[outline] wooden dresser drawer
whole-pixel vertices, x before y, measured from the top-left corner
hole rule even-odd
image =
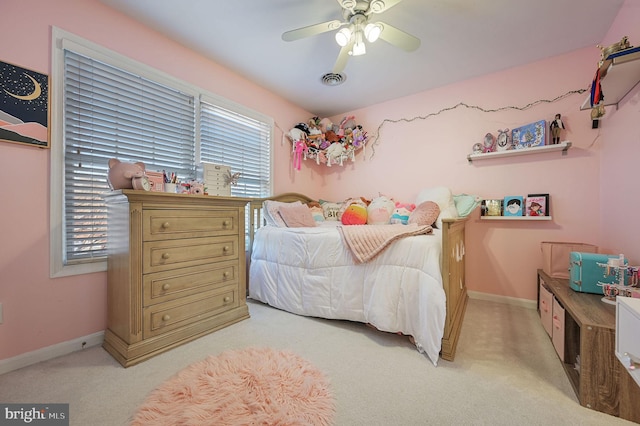
[[[173,301],[155,305],[144,309],[144,325],[143,338],[145,339],[166,333],[170,331],[202,320],[206,318],[214,316],[238,306],[237,286],[229,286],[217,290],[198,294],[178,299]]]
[[[148,306],[191,295],[238,283],[239,277],[238,265],[236,261],[230,261],[211,264],[206,264],[191,268],[174,270],[143,275],[143,306]]]
[[[161,209],[148,209],[143,211],[143,241],[152,241],[185,238],[206,237],[220,235],[232,235],[239,233],[238,210],[220,209],[215,210]]]
[[[103,346],[118,362],[127,367],[249,317],[246,295],[245,221],[247,198],[219,197],[132,190],[118,190],[106,194],[108,267],[107,274],[107,326]]]
[[[230,236],[187,239],[144,242],[143,247],[143,274],[165,271],[178,268],[188,267],[215,262],[238,259],[239,255],[239,240],[237,235],[228,235]]]

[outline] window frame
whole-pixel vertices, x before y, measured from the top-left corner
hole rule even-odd
[[[273,176],[274,122],[273,118],[178,79],[158,70],[56,27],[52,27],[52,75],[50,79],[50,136],[51,140],[50,211],[50,278],[107,271],[107,258],[95,258],[69,264],[65,264],[64,242],[65,238],[64,207],[64,194],[65,188],[64,177],[65,151],[64,128],[64,51],[67,49],[133,73],[192,95],[196,103],[195,114],[196,128],[195,139],[195,158],[196,164],[200,162],[200,99],[204,99],[208,102],[246,116],[270,124],[269,169],[269,193],[273,191]]]

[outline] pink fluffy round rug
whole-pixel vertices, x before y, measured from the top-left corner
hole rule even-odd
[[[242,350],[227,351],[217,356],[211,356],[182,370],[150,394],[134,416],[132,425],[278,425],[332,425],[336,406],[325,375],[307,361],[289,351],[278,351],[267,348],[249,348]]]

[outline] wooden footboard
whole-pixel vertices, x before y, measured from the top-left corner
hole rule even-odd
[[[467,290],[465,282],[465,226],[467,218],[459,219],[443,219],[442,271],[443,286],[446,296],[446,319],[441,351],[441,357],[446,360],[453,361],[468,299]]]
[[[467,218],[460,219],[443,219],[442,273],[443,285],[446,296],[446,317],[444,335],[442,340],[441,357],[446,360],[453,361],[468,299],[467,291],[465,283],[465,226]],[[281,195],[267,198],[253,199],[249,202],[249,248],[247,254],[247,267],[249,267],[255,231],[265,223],[262,211],[262,205],[265,200],[271,200],[283,202],[289,202],[300,201],[304,203],[315,201],[304,195],[296,193],[287,193]]]

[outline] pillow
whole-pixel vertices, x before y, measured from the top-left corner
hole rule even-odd
[[[270,200],[265,200],[263,203],[263,215],[265,219],[267,225],[279,227],[286,227],[286,225],[279,214],[278,211],[281,206],[292,205],[301,205],[302,203],[298,201],[291,203],[287,203]]]
[[[450,189],[445,187],[435,187],[422,190],[419,194],[416,200],[416,205],[419,205],[426,201],[432,201],[436,203],[440,209],[440,213],[435,223],[436,227],[442,229],[442,219],[451,218],[457,218],[458,214],[453,197]]]
[[[439,206],[435,202],[431,201],[425,201],[417,206],[410,214],[408,222],[409,224],[426,225],[432,226],[439,216],[440,210]]]
[[[315,221],[308,206],[304,204],[296,204],[292,205],[284,205],[279,207],[278,211],[279,215],[282,219],[287,227],[293,228],[296,227],[315,227],[316,225]]]
[[[481,204],[482,198],[477,196],[465,194],[459,194],[457,195],[453,195],[454,203],[458,212],[459,217],[466,217]]]
[[[335,203],[326,201],[322,202],[321,200],[321,205],[323,210],[325,221],[339,221],[340,218],[339,215],[342,205],[342,203]]]

